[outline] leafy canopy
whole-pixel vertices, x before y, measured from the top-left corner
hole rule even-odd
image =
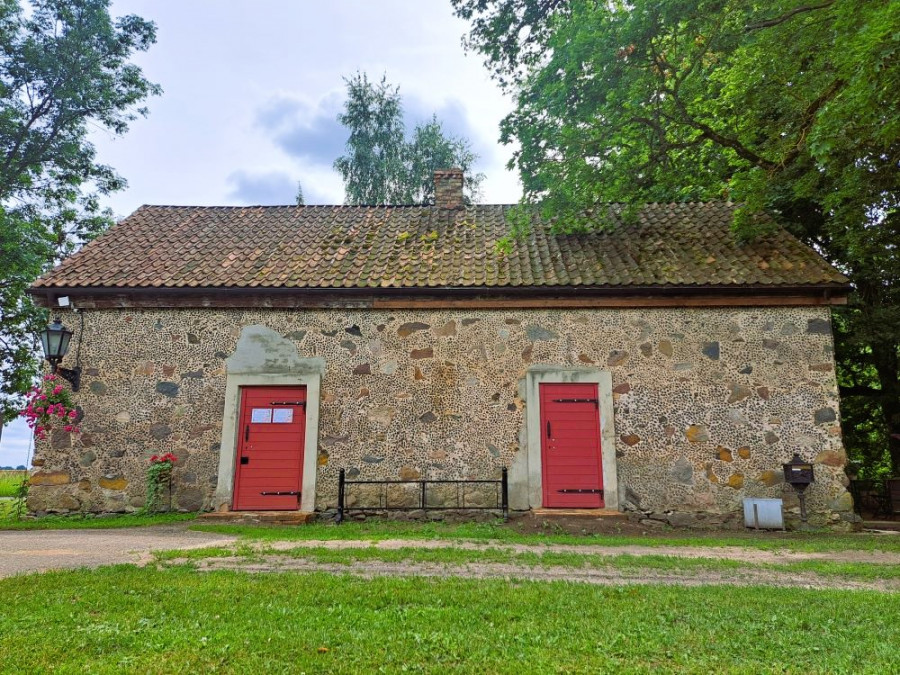
[[[145,79],[138,67],[128,61],[135,52],[146,51],[155,41],[155,25],[134,15],[111,19],[107,0],[32,0],[27,13],[17,0],[0,0],[0,414],[8,420],[39,370],[32,337],[46,320],[45,314],[34,306],[24,291],[37,276],[109,225],[111,214],[100,207],[100,197],[126,185],[113,169],[97,161],[95,149],[87,138],[89,128],[102,128],[115,135],[126,133],[129,123],[148,112],[140,104],[149,96],[159,94],[161,88]]]
[[[347,87],[347,100],[338,120],[350,131],[345,154],[334,161],[334,167],[343,177],[347,204],[434,204],[433,174],[436,169],[461,168],[466,175],[466,197],[469,202],[477,200],[484,175],[471,173],[478,156],[472,152],[468,140],[446,134],[436,115],[426,122],[417,123],[407,141],[400,88],[389,85],[384,77],[375,85],[363,72],[345,80]]]
[[[900,2],[888,0],[586,0],[452,0],[458,15],[473,22],[468,44],[481,52],[499,83],[516,98],[515,110],[502,122],[502,141],[518,145],[511,164],[519,170],[527,203],[535,204],[562,229],[598,226],[582,217],[598,203],[730,199],[740,204],[734,227],[740,237],[753,237],[771,220],[758,217],[765,212],[819,251],[851,278],[855,292],[837,324],[839,379],[845,396],[869,396],[871,404],[855,406],[857,410],[881,410],[876,442],[891,446],[894,470],[900,472],[900,385],[898,381],[900,238]]]

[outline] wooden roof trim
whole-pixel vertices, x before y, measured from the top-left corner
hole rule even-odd
[[[834,284],[821,286],[795,287],[750,287],[614,288],[552,288],[544,287],[522,288],[374,289],[345,289],[235,288],[231,289],[191,288],[39,288],[29,290],[39,305],[55,307],[57,297],[68,296],[76,306],[84,308],[254,308],[305,308],[414,309],[465,308],[480,309],[643,307],[765,306],[814,306],[846,304],[850,286]]]

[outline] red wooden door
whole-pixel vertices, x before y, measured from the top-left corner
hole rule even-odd
[[[239,436],[233,505],[233,510],[297,510],[299,506],[304,454],[306,388],[302,387],[243,387],[241,397]]]
[[[557,384],[541,383],[540,390],[543,502],[543,507],[586,508],[599,508],[604,506],[600,435],[598,388],[596,384]]]

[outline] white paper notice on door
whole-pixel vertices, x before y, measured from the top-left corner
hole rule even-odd
[[[272,408],[253,408],[251,415],[251,423],[271,423],[272,419]]]
[[[273,409],[273,416],[272,423],[292,423],[293,419],[293,408],[280,408],[278,409]]]

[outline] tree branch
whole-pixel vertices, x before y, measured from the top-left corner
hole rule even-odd
[[[787,21],[796,15],[827,8],[834,4],[834,0],[829,0],[817,5],[811,5],[798,7],[791,10],[778,17],[745,25],[745,31],[749,32],[778,25]]]
[[[815,120],[817,114],[824,104],[832,98],[845,86],[845,81],[839,78],[832,82],[826,90],[810,104],[804,112],[801,121],[797,141],[794,148],[786,154],[779,164],[782,168],[786,166],[799,156],[803,144]]]
[[[676,120],[671,116],[660,110],[660,114],[676,122],[681,122],[701,132],[702,137],[712,141],[720,146],[730,148],[740,157],[755,165],[768,171],[776,170],[780,165],[755,153],[737,139],[726,136],[718,132],[707,124],[695,119],[689,112],[679,95],[679,91],[681,84],[691,73],[696,66],[702,59],[708,48],[706,44],[695,54],[687,68],[679,73],[656,48],[651,40],[650,47],[650,65],[657,69],[661,83],[660,90],[670,97],[677,109],[680,119]],[[674,84],[670,87],[665,86],[666,72],[671,74],[674,79]]]
[[[755,165],[768,171],[776,169],[779,165],[755,153],[736,139],[725,136],[716,131],[710,126],[691,117],[678,95],[670,90],[669,92],[680,114],[682,122],[700,131],[702,136],[724,147],[730,148],[740,157]]]

